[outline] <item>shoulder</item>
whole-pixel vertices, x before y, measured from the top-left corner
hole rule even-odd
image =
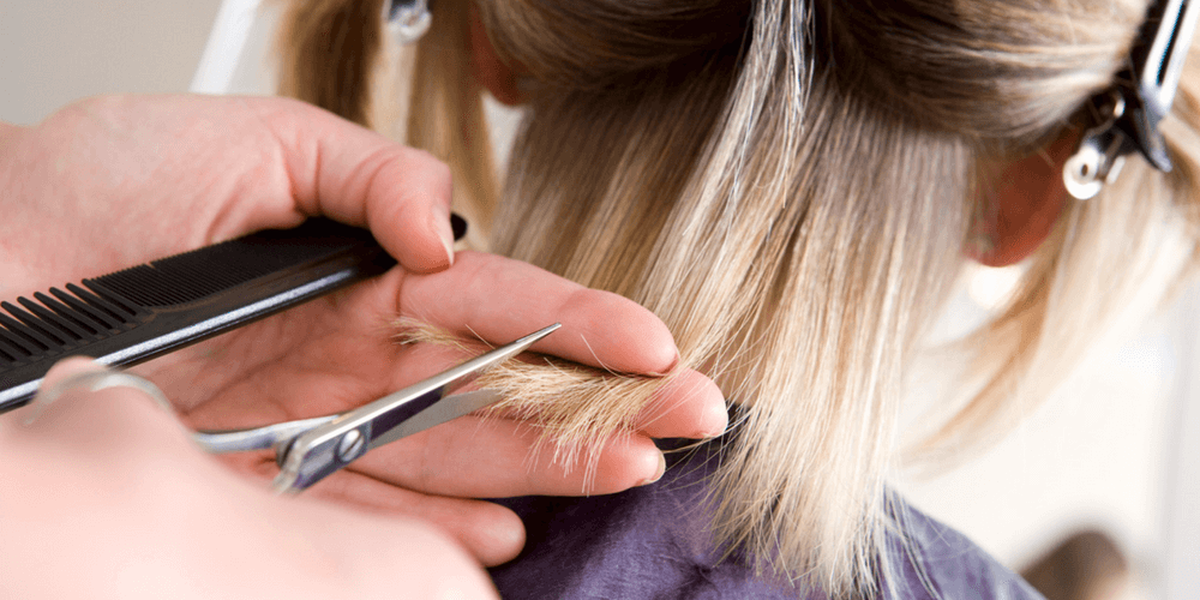
[[[715,464],[715,456],[702,452],[677,454],[668,458],[669,468],[660,482],[613,495],[579,498],[522,498],[502,501],[521,516],[527,528],[527,548],[515,561],[490,570],[501,596],[506,599],[576,599],[671,600],[680,599],[793,600],[798,597],[796,589],[756,575],[754,569],[736,556],[727,556],[710,542],[711,491],[706,482]]]
[[[1018,575],[1001,564],[961,533],[910,506],[896,495],[889,500],[889,515],[895,526],[887,536],[886,557],[889,575],[884,576],[882,597],[901,599],[958,599],[997,600],[1042,599],[1041,595]]]
[[[521,516],[527,527],[527,548],[517,560],[492,570],[493,579],[505,599],[565,599],[620,598],[625,600],[694,599],[782,600],[803,598],[801,590],[761,572],[745,557],[713,546],[709,529],[711,490],[707,484],[720,453],[703,450],[675,457],[662,481],[616,495],[581,498],[525,498],[503,501]],[[891,522],[880,563],[884,574],[881,597],[890,600],[1016,600],[1041,598],[1029,585],[959,533],[895,498],[888,504]]]

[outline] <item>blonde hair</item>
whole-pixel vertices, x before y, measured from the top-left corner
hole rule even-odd
[[[884,479],[897,451],[895,423],[907,366],[957,276],[973,220],[989,209],[980,205],[983,163],[1027,154],[1072,126],[1087,98],[1111,84],[1146,10],[1145,0],[830,0],[788,1],[477,0],[437,0],[434,29],[420,42],[408,121],[409,141],[433,150],[469,181],[488,181],[492,174],[477,89],[469,89],[466,14],[476,9],[499,55],[524,73],[529,103],[498,200],[488,185],[471,184],[461,199],[490,233],[491,250],[531,262],[585,284],[623,294],[654,310],[675,333],[683,365],[708,373],[743,410],[715,481],[714,542],[744,549],[800,584],[839,597],[873,594],[888,525]],[[1043,396],[1106,317],[1138,287],[1144,266],[1161,261],[1160,240],[1177,212],[1196,225],[1194,179],[1198,163],[1196,78],[1186,78],[1168,138],[1177,169],[1167,177],[1132,159],[1119,183],[1092,200],[1072,205],[1028,268],[1024,287],[1005,310],[971,339],[979,381],[966,405],[931,435],[925,454],[959,450],[981,430],[997,430],[1017,388]],[[610,433],[645,404],[654,387],[597,373],[560,396],[556,428],[572,444]],[[310,71],[306,49],[326,43],[323,28],[306,26],[323,5],[357,5],[355,0],[294,1],[284,63],[291,71]],[[351,105],[366,106],[370,90],[345,88]],[[556,367],[545,367],[538,381],[554,380]],[[508,380],[520,404],[522,381]],[[1185,240],[1194,256],[1194,228]]]

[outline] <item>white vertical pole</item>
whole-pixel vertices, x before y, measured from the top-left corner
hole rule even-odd
[[[192,93],[211,94],[227,94],[232,85],[234,76],[249,44],[252,30],[258,16],[261,0],[223,0],[196,72],[189,89]]]
[[[1163,556],[1160,586],[1163,598],[1167,600],[1193,600],[1200,597],[1200,288],[1194,285],[1182,297],[1173,311],[1180,321],[1178,375],[1174,401],[1170,413],[1174,421],[1166,426],[1168,439],[1165,475],[1166,480],[1162,538]]]

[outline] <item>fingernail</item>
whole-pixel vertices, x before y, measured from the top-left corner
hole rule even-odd
[[[446,254],[447,266],[453,265],[455,253],[453,247],[455,239],[450,215],[448,211],[434,217],[433,228],[442,243]]]
[[[639,486],[649,485],[656,482],[661,479],[665,472],[666,466],[665,455],[660,452],[658,454],[658,467],[655,475],[641,482]]]
[[[703,439],[719,437],[725,433],[728,427],[729,414],[724,402],[711,404],[706,410],[704,417],[704,422],[711,425],[702,433]]]
[[[453,247],[453,242],[448,238],[442,238],[442,242],[446,253],[447,258],[448,266],[452,266],[454,262],[454,257],[455,255]]]

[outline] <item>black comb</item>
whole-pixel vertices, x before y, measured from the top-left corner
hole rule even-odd
[[[0,413],[20,406],[31,400],[49,367],[66,356],[84,355],[110,366],[128,366],[159,356],[381,273],[396,264],[366,231],[321,219],[310,219],[296,229],[266,231],[95,278],[33,295],[34,299],[18,298],[16,304],[0,301]]]

